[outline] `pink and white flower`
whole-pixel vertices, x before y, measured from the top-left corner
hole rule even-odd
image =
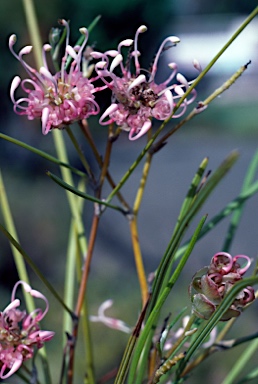
[[[164,120],[170,117],[177,102],[189,87],[189,84],[185,77],[177,72],[177,66],[175,62],[168,64],[172,72],[164,82],[157,84],[155,79],[158,67],[158,61],[167,44],[175,45],[180,41],[178,37],[174,36],[167,37],[162,43],[156,55],[150,71],[141,69],[139,61],[138,40],[139,35],[147,30],[146,26],[142,25],[136,30],[135,40],[129,39],[121,41],[116,50],[109,50],[104,53],[98,52],[92,52],[91,54],[95,59],[100,60],[95,64],[95,69],[99,77],[105,85],[98,90],[109,88],[112,92],[112,100],[111,104],[103,114],[98,122],[103,125],[107,125],[114,122],[125,131],[129,131],[129,139],[133,140],[137,139],[146,133],[152,127],[152,118],[160,120]],[[196,97],[196,91],[192,90],[190,98],[185,99],[178,112],[171,117],[175,118],[179,117],[183,115],[187,107]],[[122,47],[129,48],[129,56],[125,60],[122,54]],[[176,75],[177,83],[170,84]],[[134,64],[134,69],[131,73],[131,69]],[[117,72],[117,67],[121,70]]]
[[[105,311],[108,309],[113,305],[113,300],[109,299],[110,300],[107,300],[101,304],[98,310],[98,315],[96,316],[90,316],[90,321],[95,322],[99,322],[110,328],[121,331],[127,333],[131,333],[131,328],[127,326],[125,322],[119,319],[105,315]]]
[[[51,331],[40,330],[39,322],[42,320],[48,311],[48,302],[45,296],[38,291],[34,290],[26,283],[22,281],[18,281],[15,285],[12,292],[11,302],[0,314],[0,378],[5,379],[9,377],[17,371],[25,360],[32,358],[35,350],[41,348],[44,344],[45,341],[51,340],[55,333]],[[15,297],[17,288],[19,285],[23,285],[24,290],[32,296],[43,300],[46,306],[44,311],[38,308],[29,314],[24,310],[18,309],[20,305],[20,300]]]
[[[45,136],[52,128],[63,128],[68,125],[88,117],[99,113],[99,107],[94,99],[94,95],[95,90],[91,80],[85,77],[81,69],[82,54],[86,44],[88,36],[88,32],[86,28],[81,28],[80,33],[85,36],[82,46],[73,46],[69,45],[69,25],[65,20],[61,20],[61,24],[65,26],[66,30],[66,42],[65,53],[62,59],[61,70],[53,75],[49,70],[46,57],[46,52],[49,52],[52,48],[50,44],[44,44],[42,49],[43,65],[38,71],[24,61],[23,56],[28,54],[32,51],[32,46],[24,46],[17,55],[13,48],[16,41],[16,35],[11,35],[9,41],[9,47],[12,53],[20,62],[30,77],[23,80],[18,76],[14,78],[11,85],[10,94],[14,107],[14,111],[20,115],[26,115],[30,121],[36,118],[41,119],[42,125],[42,132]],[[19,85],[28,96],[16,100],[14,94]],[[66,70],[67,60],[69,56],[73,59],[69,70]]]

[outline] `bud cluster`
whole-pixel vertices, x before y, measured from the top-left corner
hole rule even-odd
[[[224,252],[219,252],[214,255],[209,266],[202,269],[195,274],[190,285],[189,290],[192,302],[192,309],[196,316],[205,319],[209,319],[218,306],[229,291],[238,281],[242,280],[243,276],[248,269],[251,263],[251,261],[249,257],[245,255],[237,255],[233,257],[228,253]],[[246,286],[236,297],[234,301],[221,318],[222,322],[238,316],[239,316],[243,308],[255,299],[254,290],[251,286]],[[238,263],[241,259],[247,261],[243,267]],[[194,289],[197,293],[193,294]]]

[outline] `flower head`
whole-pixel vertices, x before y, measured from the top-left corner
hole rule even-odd
[[[107,326],[107,327],[127,333],[131,333],[131,330],[122,320],[108,316],[105,313],[106,310],[112,306],[113,302],[110,298],[109,300],[107,300],[101,304],[98,310],[98,315],[96,316],[90,316],[90,320],[93,322],[100,322]]]
[[[16,36],[12,35],[9,40],[9,47],[12,53],[20,62],[28,74],[30,78],[22,80],[17,75],[13,80],[11,86],[10,93],[14,106],[14,111],[20,115],[26,115],[30,121],[36,118],[41,119],[42,125],[42,133],[47,134],[52,128],[63,128],[67,125],[95,114],[99,113],[99,107],[94,98],[94,87],[91,81],[85,77],[81,69],[82,54],[87,41],[88,33],[86,28],[80,28],[81,34],[85,36],[82,46],[75,46],[73,47],[69,45],[69,25],[65,20],[61,20],[61,24],[65,26],[66,30],[66,44],[65,53],[62,59],[61,70],[53,75],[49,70],[46,58],[46,52],[49,52],[52,48],[50,44],[44,44],[42,49],[43,65],[38,71],[30,66],[24,61],[23,56],[31,52],[33,46],[27,46],[21,49],[18,55],[14,52],[13,47],[16,41]],[[15,100],[14,93],[20,84],[27,96],[19,99]],[[69,70],[66,69],[67,61],[69,56],[73,59]]]
[[[18,370],[24,361],[33,357],[35,347],[38,349],[44,345],[44,342],[50,340],[54,336],[54,332],[48,331],[40,330],[39,322],[43,319],[48,310],[48,302],[44,295],[33,289],[26,283],[22,281],[18,281],[14,286],[11,298],[11,302],[0,314],[0,378],[4,379],[9,377]],[[15,298],[17,287],[22,284],[25,290],[25,291],[34,297],[42,299],[45,303],[46,307],[44,311],[40,309],[35,309],[32,313],[28,314],[25,310],[21,311],[18,307],[20,306],[20,299]]]
[[[177,72],[177,65],[170,62],[169,67],[172,71],[169,77],[163,83],[157,84],[155,79],[158,67],[158,61],[167,44],[174,45],[180,41],[178,37],[172,36],[167,37],[162,43],[156,55],[150,71],[141,69],[139,59],[140,53],[138,50],[138,39],[139,35],[147,30],[146,26],[142,25],[136,31],[135,40],[129,39],[121,41],[116,50],[109,50],[104,53],[96,52],[91,53],[94,58],[100,60],[95,64],[95,69],[99,77],[105,85],[100,89],[109,88],[112,92],[112,103],[103,114],[100,119],[100,124],[105,125],[114,122],[124,130],[129,131],[129,139],[133,140],[137,139],[146,133],[151,127],[153,118],[160,120],[165,120],[171,116],[177,100],[183,95],[189,84],[182,74],[177,74],[177,83],[170,84]],[[190,99],[185,99],[178,112],[171,117],[175,118],[181,116],[185,111],[188,104],[192,102],[196,95],[196,91],[192,90]],[[121,52],[123,47],[129,47],[129,57],[125,61]],[[120,69],[120,74],[116,74],[118,66]],[[131,72],[132,63],[135,69]]]
[[[245,255],[237,255],[233,257],[228,253],[224,252],[219,252],[214,255],[209,266],[202,269],[194,276],[189,288],[192,301],[192,308],[194,313],[201,318],[208,319],[216,309],[233,285],[240,280],[251,264],[251,261],[249,257]],[[253,288],[250,286],[246,286],[236,297],[234,301],[220,320],[229,320],[230,318],[239,316],[243,307],[247,304],[253,301],[255,297]],[[242,267],[239,263],[241,259],[246,261],[246,264]],[[193,294],[192,293],[193,288],[197,293]]]

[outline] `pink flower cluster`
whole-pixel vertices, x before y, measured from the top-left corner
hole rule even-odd
[[[196,97],[196,91],[192,90],[190,97],[185,99],[177,113],[172,113],[179,98],[183,96],[190,85],[184,76],[177,72],[177,65],[173,62],[168,65],[172,72],[164,82],[157,84],[155,77],[157,72],[159,58],[168,45],[173,46],[180,41],[178,37],[172,36],[167,37],[160,46],[150,71],[142,69],[139,62],[138,39],[139,35],[147,30],[146,26],[142,25],[137,30],[134,40],[128,39],[121,41],[116,50],[109,50],[103,53],[95,51],[91,53],[91,57],[97,60],[95,65],[96,77],[88,80],[89,73],[84,74],[81,68],[85,61],[83,51],[87,43],[88,32],[86,28],[80,28],[81,34],[85,36],[82,46],[69,46],[69,24],[64,20],[60,20],[66,29],[66,45],[60,71],[52,75],[47,64],[46,53],[52,49],[51,44],[44,44],[42,51],[44,65],[37,71],[24,61],[23,56],[31,52],[33,46],[26,46],[20,50],[18,56],[14,51],[13,47],[16,41],[16,35],[11,35],[9,42],[9,46],[12,53],[20,62],[30,77],[22,81],[18,75],[13,79],[10,92],[14,107],[14,111],[18,114],[27,116],[30,121],[38,117],[42,122],[42,133],[47,134],[52,128],[63,128],[68,125],[99,113],[100,109],[94,97],[94,93],[109,88],[112,92],[112,100],[110,105],[100,118],[100,124],[105,125],[115,122],[122,130],[129,131],[129,140],[135,140],[145,134],[151,127],[153,118],[161,120],[180,117],[185,111],[187,107]],[[27,96],[16,100],[14,94],[20,84]],[[129,56],[125,60],[122,54],[122,48],[129,50]],[[93,82],[101,79],[104,86],[94,87]],[[68,58],[72,58],[72,62],[68,71],[67,69]],[[171,83],[176,76],[176,83]]]
[[[224,252],[219,252],[213,256],[210,266],[202,269],[194,276],[189,289],[192,302],[192,309],[196,316],[205,319],[209,319],[212,314],[234,284],[241,280],[251,264],[251,261],[249,257],[245,255],[237,255],[233,257],[228,253]],[[232,304],[220,320],[225,321],[231,319],[230,318],[239,316],[244,306],[255,299],[254,291],[251,286],[246,286],[237,296]],[[242,267],[238,261],[241,259],[247,260],[246,265]],[[198,293],[192,294],[193,289]]]
[[[40,330],[39,322],[44,318],[48,310],[48,302],[44,295],[33,289],[26,283],[22,281],[18,281],[14,286],[11,298],[11,302],[0,314],[0,378],[5,379],[9,377],[17,371],[25,360],[32,358],[34,353],[34,349],[40,349],[44,344],[44,342],[50,340],[54,336],[54,332],[48,331]],[[36,309],[31,313],[29,314],[24,310],[17,309],[20,305],[20,299],[15,298],[17,287],[21,284],[26,292],[32,296],[41,299],[45,302],[46,306],[45,310]]]
[[[172,71],[168,78],[162,83],[157,84],[155,79],[158,67],[158,61],[167,44],[174,45],[180,42],[179,37],[173,36],[167,37],[162,43],[156,55],[150,71],[142,69],[139,62],[138,39],[139,35],[147,30],[146,26],[142,25],[136,30],[135,40],[129,39],[121,41],[116,50],[109,50],[104,53],[96,52],[91,53],[94,58],[99,60],[95,66],[95,70],[105,85],[103,88],[109,88],[112,92],[112,103],[103,114],[100,119],[100,124],[106,125],[114,122],[125,131],[129,131],[129,139],[133,140],[137,139],[146,133],[152,127],[152,118],[159,120],[167,120],[171,115],[178,99],[183,96],[185,91],[189,86],[189,84],[182,74],[177,74],[177,83],[170,84],[177,72],[177,65],[173,62],[168,65]],[[180,111],[172,116],[174,119],[183,115],[187,107],[196,97],[196,91],[192,90],[190,99],[185,99],[181,106]],[[122,47],[129,47],[129,57],[124,59],[122,53]],[[134,65],[134,72],[130,71]],[[119,67],[120,71],[115,71]]]
[[[52,48],[50,44],[44,44],[42,51],[43,61],[44,65],[38,71],[30,66],[23,60],[23,56],[31,52],[33,46],[26,46],[20,50],[18,55],[14,52],[13,47],[16,41],[16,36],[12,35],[9,40],[9,47],[14,56],[19,60],[30,77],[21,81],[20,77],[16,76],[12,81],[10,93],[14,106],[14,111],[18,114],[27,116],[29,120],[40,118],[42,122],[42,133],[47,134],[52,128],[62,128],[72,123],[77,121],[99,113],[99,107],[94,98],[95,89],[91,81],[84,76],[81,70],[81,66],[82,54],[87,41],[88,33],[86,28],[80,28],[81,34],[85,36],[82,46],[77,46],[73,47],[69,45],[69,24],[64,20],[60,20],[66,29],[66,43],[65,54],[62,59],[61,70],[53,76],[49,70],[46,58],[46,52],[51,51]],[[27,95],[28,96],[15,100],[14,93],[20,84]],[[73,59],[69,71],[66,71],[66,66],[68,55]]]

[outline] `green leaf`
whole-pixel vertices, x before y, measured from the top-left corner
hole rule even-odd
[[[244,206],[244,202],[243,200],[235,210],[233,215],[232,216],[230,223],[222,250],[226,252],[229,252],[232,243],[241,218]],[[242,194],[246,194],[244,193],[248,191],[254,178],[258,167],[258,151],[257,151],[253,158],[251,163],[246,173],[246,174],[241,191]]]
[[[244,208],[243,207],[245,202],[256,193],[258,192],[258,180],[251,185],[245,188],[245,190],[240,193],[238,197],[237,197],[229,203],[203,227],[198,240],[205,236],[208,232],[212,230],[219,222],[228,216],[233,212],[236,210]],[[185,244],[180,247],[176,253],[175,257],[175,261],[176,260],[182,255],[186,248],[189,242],[188,240]],[[236,221],[235,224],[236,226]]]
[[[184,216],[181,214],[181,219],[177,223],[170,241],[160,264],[156,273],[155,280],[154,279],[152,298],[148,312],[152,310],[155,304],[159,294],[162,289],[167,283],[174,259],[175,254],[184,235],[190,223],[211,193],[213,190],[234,164],[238,157],[238,153],[233,151],[210,177],[207,181],[194,197],[191,197],[191,201],[187,203],[188,210],[184,209]]]
[[[46,159],[47,160],[66,168],[70,169],[73,172],[80,176],[85,177],[86,175],[85,173],[73,167],[68,164],[63,162],[51,155],[45,152],[31,146],[23,142],[8,136],[4,134],[0,133],[0,138],[1,138],[19,146],[32,152]]]
[[[167,298],[185,265],[193,249],[206,218],[205,215],[201,220],[194,233],[191,239],[191,241],[186,251],[179,262],[173,274],[169,280],[166,286],[162,291],[157,301],[146,322],[146,324],[140,336],[135,350],[130,369],[128,380],[128,384],[134,384],[141,383],[142,378],[140,377],[135,378],[138,365],[140,360],[142,365],[146,363],[140,358],[146,342],[147,340],[151,340],[154,331],[156,327],[157,320],[164,303]]]
[[[48,171],[45,173],[54,181],[59,185],[65,189],[75,194],[76,195],[93,202],[97,203],[101,206],[105,206],[119,211],[123,213],[124,215],[125,211],[121,207],[115,206],[106,202],[105,200],[101,200],[94,197],[79,190],[63,181],[62,179],[52,173]]]
[[[70,314],[73,318],[73,312],[68,308],[54,288],[48,281],[39,269],[28,255],[23,249],[21,246],[5,228],[0,224],[0,231],[8,238],[10,242],[18,251],[34,272],[48,289],[63,307],[66,311],[70,313]]]

